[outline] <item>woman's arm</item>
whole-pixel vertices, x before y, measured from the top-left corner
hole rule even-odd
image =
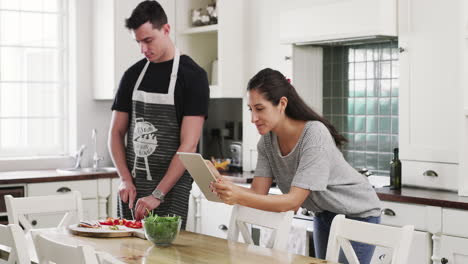
[[[234,183],[220,180],[212,185],[219,196],[226,204],[239,204],[245,206],[267,211],[282,212],[292,210],[296,210],[299,208],[310,193],[310,190],[308,190],[296,187],[291,187],[289,193],[280,195],[272,195],[258,194],[236,185]]]

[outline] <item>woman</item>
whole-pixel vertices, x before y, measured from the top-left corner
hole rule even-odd
[[[212,184],[212,188],[225,203],[242,205],[263,210],[279,212],[294,210],[303,207],[314,212],[314,230],[313,234],[316,257],[324,259],[326,255],[326,250],[331,222],[336,214],[343,214],[352,219],[372,223],[380,223],[380,202],[374,190],[367,180],[346,162],[339,148],[346,141],[329,122],[320,116],[304,103],[290,83],[280,72],[267,68],[256,74],[248,83],[249,107],[252,113],[252,121],[262,136],[258,144],[258,160],[254,178],[250,189],[240,187],[230,182],[221,179]],[[369,263],[375,247],[359,243],[352,244],[361,263]],[[275,180],[283,195],[267,195],[273,180]],[[345,261],[342,255],[339,261]]]

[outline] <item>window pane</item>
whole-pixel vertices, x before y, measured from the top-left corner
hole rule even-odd
[[[60,11],[61,7],[60,5],[60,1],[58,0],[43,0],[43,11],[50,12],[56,12]]]
[[[20,16],[18,12],[0,11],[0,45],[16,45],[20,44],[20,33],[19,29],[20,21]]]
[[[25,96],[25,92],[21,84],[11,84],[7,83],[0,86],[0,117],[13,117],[24,116],[25,112],[24,107],[25,101],[26,103]]]
[[[27,96],[24,98],[27,99],[27,116],[62,116],[63,112],[61,108],[61,95],[58,85],[44,84],[28,84],[27,89]]]
[[[20,6],[20,1],[16,0],[0,0],[0,8],[5,9],[13,9],[18,10]]]
[[[21,20],[20,26],[21,38],[21,44],[27,46],[42,46],[43,26],[42,14],[38,13],[28,13],[24,12],[20,14]]]
[[[15,119],[0,119],[0,144],[1,148],[21,148],[26,146],[22,132],[23,125],[21,120]]]
[[[19,0],[20,4],[20,8],[23,10],[34,11],[41,11],[42,9],[42,0]]]
[[[58,47],[59,39],[59,33],[60,29],[59,24],[59,15],[51,14],[46,14],[43,16],[44,32],[42,37],[43,43],[43,45],[48,47],[52,46],[53,47]]]
[[[27,125],[27,130],[28,146],[35,148],[45,147],[48,148],[62,144],[62,136],[61,138],[62,131],[61,126],[62,122],[57,119],[29,119]]]
[[[0,49],[1,65],[0,63],[1,81],[18,81],[22,80],[27,81],[59,81],[58,73],[59,55],[57,50],[50,49],[28,48],[4,47]]]

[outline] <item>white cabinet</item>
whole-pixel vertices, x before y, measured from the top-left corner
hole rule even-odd
[[[464,264],[468,263],[468,239],[464,238],[442,235],[441,238],[440,261],[441,264],[449,263],[450,264]]]
[[[244,50],[246,44],[244,40],[247,23],[244,17],[246,0],[239,0],[235,1],[225,0],[217,0],[218,24],[197,27],[193,27],[191,21],[191,10],[205,7],[214,1],[209,0],[176,0],[176,44],[181,51],[194,59],[208,74],[210,85],[210,97],[215,98],[241,98],[243,90],[245,86],[244,67],[246,55]],[[213,81],[212,73],[217,71],[217,81]],[[217,65],[213,62],[217,59]],[[213,70],[213,66],[218,68]]]
[[[397,0],[337,0],[333,1],[311,0],[292,0],[284,2],[280,18],[281,22],[280,31],[282,43],[320,43],[348,39],[364,39],[376,36],[397,36]]]
[[[399,0],[399,44],[401,48],[400,59],[399,119],[399,136],[400,156],[403,166],[403,183],[422,186],[457,190],[457,179],[458,147],[461,137],[460,133],[461,99],[461,73],[460,66],[462,57],[460,56],[462,39],[461,28],[463,24],[461,20],[461,0],[446,2],[435,0]],[[439,177],[423,176],[431,173],[430,169],[437,173]],[[398,64],[392,68],[398,71]],[[438,164],[439,168],[430,168]]]
[[[136,43],[130,32],[125,26],[125,19],[130,17],[132,11],[142,0],[128,0],[124,1],[110,0],[100,0],[98,1],[92,1],[93,5],[93,21],[92,48],[93,66],[92,68],[94,99],[107,100],[113,99],[123,73],[132,65],[143,58],[139,47]],[[175,8],[173,0],[161,0],[157,1],[162,5],[166,12],[170,25],[173,26]]]
[[[441,208],[439,207],[389,202],[382,201],[382,209],[381,224],[401,227],[405,225],[413,225],[416,231],[413,238],[409,258],[407,263],[417,263],[426,264],[431,263],[432,248],[431,233],[440,232],[441,226],[440,220],[441,218]],[[372,263],[390,263],[391,251],[387,248],[377,247],[373,257]]]
[[[232,210],[232,206],[222,203],[212,202],[207,200],[203,198],[200,205],[202,219],[200,227],[200,233],[207,235],[213,236],[226,239]]]
[[[106,218],[108,215],[107,211],[108,199],[111,186],[110,179],[104,179],[72,181],[46,182],[44,183],[32,183],[27,185],[27,192],[26,196],[40,196],[64,194],[73,191],[78,191],[81,193],[83,204],[83,219],[89,219],[93,220]],[[53,227],[58,225],[64,214],[57,213],[59,214],[39,214],[29,215],[28,218],[35,229],[36,228]]]

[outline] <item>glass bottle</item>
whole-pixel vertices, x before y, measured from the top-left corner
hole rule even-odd
[[[391,189],[393,189],[397,190],[401,189],[401,173],[402,171],[401,162],[399,159],[399,149],[395,148],[393,152],[394,152],[394,156],[392,161],[390,163],[390,183]]]

